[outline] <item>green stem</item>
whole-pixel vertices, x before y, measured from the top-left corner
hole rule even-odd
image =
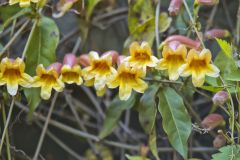
[[[7,130],[6,133],[6,139],[7,153],[8,160],[11,160],[10,143],[9,140],[9,135]],[[2,112],[4,125],[6,125],[6,117],[5,106],[6,105],[2,104]]]
[[[15,101],[14,97],[13,97],[10,107],[8,114],[7,120],[5,124],[1,139],[0,148],[0,156],[1,154],[1,153],[4,141],[7,131],[8,127],[11,117],[11,116],[13,109]]]
[[[31,40],[33,36],[34,31],[37,26],[38,20],[35,20],[35,21],[32,28],[29,36],[27,41],[26,45],[22,54],[22,59],[24,59],[27,51],[29,47]]]

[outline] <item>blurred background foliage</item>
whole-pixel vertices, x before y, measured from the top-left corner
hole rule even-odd
[[[161,85],[153,83],[143,96],[134,93],[128,101],[124,102],[115,97],[116,91],[109,92],[102,98],[96,97],[95,90],[83,87],[67,86],[66,90],[59,95],[49,128],[49,132],[45,138],[41,153],[40,159],[53,160],[70,160],[75,159],[102,160],[123,160],[127,158],[133,160],[146,159],[159,159],[158,154],[163,160],[182,159],[180,155],[186,155],[186,145],[180,147],[169,132],[168,136],[175,142],[169,142],[166,134],[163,129],[168,127],[168,120],[162,126],[162,121],[167,120],[171,111],[159,108],[159,112],[166,116],[161,116],[157,111],[156,99],[164,97],[160,104],[165,105],[170,101],[169,107],[179,107],[181,111],[181,116],[187,124],[186,132],[191,129],[191,122],[199,124],[206,115],[214,111],[211,107],[212,103],[207,91],[202,92],[208,96],[203,96],[197,92],[193,93],[190,82],[186,88],[179,89],[184,98],[182,99],[173,89],[167,88],[156,95]],[[56,60],[61,62],[65,54],[72,52],[81,55],[93,50],[103,53],[109,50],[115,50],[124,55],[129,55],[128,46],[133,41],[146,41],[151,44],[155,55],[159,55],[158,46],[156,39],[155,25],[158,0],[93,0],[77,1],[69,11],[59,18],[52,17],[58,12],[58,1],[54,0],[49,1],[42,11],[42,16],[37,13],[33,4],[31,8],[21,8],[17,5],[9,6],[6,1],[1,0],[0,13],[0,53],[13,36],[27,20],[31,20],[14,42],[3,54],[21,58],[23,51],[26,55],[27,72],[33,76],[38,59],[35,59],[36,55],[40,55],[40,62],[47,66]],[[22,101],[15,104],[14,115],[9,130],[11,145],[11,151],[16,160],[25,160],[33,156],[40,135],[44,119],[47,114],[51,101],[41,101],[38,95],[39,90],[24,90],[26,97],[22,96]],[[232,42],[236,35],[235,29],[239,2],[235,0],[221,0],[216,7],[200,7],[198,16],[194,16],[198,27],[203,33],[212,28],[221,28],[229,30],[232,36],[226,40]],[[168,36],[174,34],[186,35],[195,39],[191,22],[183,6],[179,15],[175,17],[170,17],[168,11],[169,1],[161,0],[158,29],[160,43]],[[210,154],[217,152],[212,143],[217,132],[211,132],[207,134],[203,134],[195,128],[188,141],[189,152],[187,156],[202,159],[210,159]],[[75,132],[68,133],[69,129],[59,127],[58,122],[87,132],[96,137],[82,138]],[[205,44],[216,57],[220,49],[215,40],[206,40]],[[224,71],[233,67],[225,67],[233,62],[221,64],[227,58],[222,55],[215,60],[217,66]],[[28,48],[25,48],[30,31],[36,34]],[[1,88],[1,98],[6,100],[6,106],[8,97],[4,88]],[[187,0],[192,13],[196,11],[193,4],[193,0]],[[33,116],[26,113],[26,104],[30,107]],[[179,138],[186,142],[190,132]],[[101,139],[106,137],[106,141],[95,142],[98,135]],[[36,28],[31,30],[37,20],[38,24]],[[190,117],[186,114],[185,105],[189,113]],[[180,154],[173,150],[172,146],[177,149]],[[7,159],[4,153],[2,159]],[[39,38],[40,33],[45,36]],[[212,79],[207,83],[214,83]],[[81,128],[82,123],[85,129]]]

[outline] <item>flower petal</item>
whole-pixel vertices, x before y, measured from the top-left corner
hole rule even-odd
[[[148,88],[148,84],[144,81],[140,79],[137,79],[136,83],[133,87],[134,90],[140,93],[144,93],[144,91]]]
[[[132,87],[124,83],[121,83],[120,87],[119,88],[119,94],[120,100],[125,100],[129,99],[130,95],[131,97]]]
[[[183,64],[183,65],[179,67],[178,72],[180,76],[186,77],[191,75],[191,70],[189,68],[188,64]]]
[[[156,69],[160,70],[164,70],[168,69],[168,65],[166,60],[162,58],[163,59],[160,59],[156,67]]]
[[[50,98],[52,90],[52,87],[50,86],[45,86],[47,85],[43,86],[42,85],[41,91],[41,95],[40,93],[41,97],[45,100],[48,100]]]
[[[103,89],[97,90],[96,91],[97,96],[101,97],[102,96],[106,93],[107,88],[105,87],[101,88]]]
[[[208,70],[206,71],[206,75],[210,76],[211,77],[218,77],[220,72],[220,71],[215,65],[211,64],[208,65]]]
[[[196,87],[200,87],[204,84],[205,78],[205,73],[201,72],[193,72],[192,75],[192,81],[194,86]]]
[[[18,88],[18,83],[14,82],[16,81],[12,81],[9,83],[7,83],[7,90],[10,95],[15,96],[17,94]]]

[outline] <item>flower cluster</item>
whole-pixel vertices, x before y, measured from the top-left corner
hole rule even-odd
[[[132,90],[142,93],[147,89],[148,85],[143,79],[146,75],[148,68],[155,68],[159,70],[167,70],[169,75],[169,79],[173,81],[178,79],[180,75],[184,77],[192,75],[193,85],[197,87],[202,86],[206,75],[216,77],[219,75],[219,69],[211,63],[211,52],[206,49],[200,51],[193,49],[187,50],[186,46],[175,41],[172,41],[163,47],[162,56],[164,56],[160,60],[153,56],[151,48],[147,42],[143,42],[140,44],[133,42],[130,46],[130,54],[128,57],[120,56],[114,51],[105,52],[101,57],[97,52],[92,51],[87,55],[80,56],[78,60],[74,54],[66,54],[62,64],[58,62],[52,64],[46,68],[41,64],[38,65],[36,69],[36,76],[32,77],[25,73],[25,65],[22,59],[18,58],[14,60],[6,58],[2,59],[0,66],[1,71],[0,74],[0,85],[4,85],[6,84],[9,94],[13,96],[16,95],[19,85],[25,87],[41,87],[41,97],[46,100],[50,98],[53,89],[59,92],[61,92],[65,86],[64,83],[81,85],[84,81],[85,86],[93,86],[96,90],[98,96],[102,96],[106,91],[107,88],[115,88],[119,87],[119,96],[121,100],[126,100],[130,97]],[[86,68],[82,69],[78,63],[82,64]],[[119,68],[115,68],[116,64]]]

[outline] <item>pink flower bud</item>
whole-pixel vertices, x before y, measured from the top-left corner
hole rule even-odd
[[[168,44],[173,41],[177,41],[181,43],[182,44],[186,45],[186,46],[191,48],[200,49],[201,44],[200,41],[190,39],[190,38],[184,36],[178,35],[171,35],[173,36],[169,36],[164,42]]]
[[[226,140],[224,136],[222,135],[217,135],[214,140],[213,143],[214,148],[220,148],[226,144]]]
[[[117,51],[113,50],[109,50],[109,51],[103,53],[103,55],[110,54],[112,55],[112,63],[115,64],[116,64],[118,59],[119,53]]]
[[[223,119],[222,115],[215,113],[211,114],[209,114],[209,115],[205,117],[201,123],[202,127],[206,128],[210,130],[211,130],[220,125],[225,124],[224,117]]]
[[[215,105],[222,105],[228,100],[229,96],[227,92],[225,91],[221,91],[217,92],[213,97],[212,100]]]
[[[82,54],[84,55],[79,56],[78,61],[81,65],[85,67],[90,65],[89,58],[87,54]]]
[[[213,29],[208,31],[204,34],[205,38],[209,39],[220,38],[224,38],[230,36],[230,34],[228,30],[222,29]]]
[[[182,0],[171,0],[168,10],[170,15],[173,16],[179,15],[178,14],[181,8],[182,4]]]
[[[126,57],[127,56],[121,55],[119,57],[118,55],[117,65],[119,66],[123,61]]]
[[[52,64],[47,67],[47,70],[54,69],[56,70],[58,74],[60,74],[62,66],[62,64],[58,62],[56,62]]]
[[[77,64],[77,59],[75,55],[71,53],[67,54],[64,56],[63,64],[64,64],[68,65],[72,67]]]
[[[215,5],[219,3],[219,0],[195,0],[195,4],[196,3],[200,5],[205,5],[210,6]]]

